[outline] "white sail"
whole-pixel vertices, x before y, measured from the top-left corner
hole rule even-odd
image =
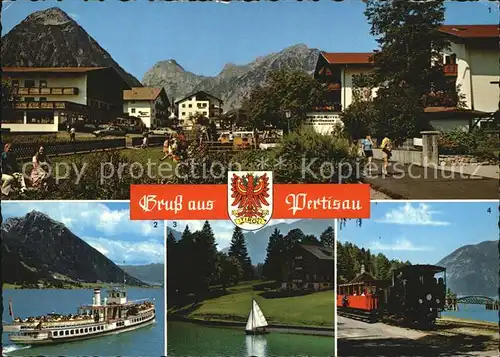
[[[253,331],[258,328],[265,327],[269,326],[268,325],[267,321],[264,315],[259,306],[255,300],[253,300],[252,308],[249,315],[246,326],[246,330],[249,331]]]

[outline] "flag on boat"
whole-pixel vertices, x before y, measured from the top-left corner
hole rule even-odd
[[[12,304],[12,300],[9,296],[9,314],[12,318],[13,316],[13,311]]]

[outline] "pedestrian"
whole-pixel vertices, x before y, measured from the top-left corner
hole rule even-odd
[[[144,149],[148,147],[148,135],[147,130],[144,130],[143,135],[143,139],[142,143],[141,148]]]
[[[50,174],[41,166],[45,165],[50,168],[51,163],[49,159],[45,153],[43,145],[41,146],[33,157],[32,160],[33,168],[31,172],[31,182],[33,187],[40,188],[46,183]]]
[[[382,172],[384,175],[388,175],[388,171],[387,170],[389,161],[392,155],[391,150],[392,152],[392,145],[391,141],[388,136],[387,134],[382,141],[380,148],[382,149],[384,162]]]
[[[368,163],[368,169],[369,173],[371,171],[371,167],[373,155],[373,142],[370,135],[366,135],[365,139],[362,139],[361,143],[362,145],[364,155],[367,159]]]
[[[70,130],[70,141],[75,142],[76,140],[76,131],[73,125]]]
[[[163,161],[170,156],[171,146],[171,141],[169,136],[167,135],[166,139],[163,144],[163,150],[164,156],[159,160],[162,161]]]
[[[21,187],[21,193],[27,190],[24,178],[24,176],[21,171],[17,162],[17,157],[11,152],[12,144],[9,142],[4,145],[4,150],[1,156],[2,182],[2,194],[8,196],[12,188],[12,183],[16,180],[20,183]]]

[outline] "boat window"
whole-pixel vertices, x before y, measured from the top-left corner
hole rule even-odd
[[[54,331],[53,335],[56,336],[58,336],[58,331]]]
[[[69,330],[65,330],[65,335],[69,335]]]
[[[72,336],[74,334],[74,330],[71,330],[70,333]]]
[[[82,329],[84,328],[80,329],[80,333],[83,333],[84,330]]]
[[[96,331],[96,327],[93,327],[93,331]]]
[[[85,333],[89,332],[88,331],[88,328],[85,328]]]

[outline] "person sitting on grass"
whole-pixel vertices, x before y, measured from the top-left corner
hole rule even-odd
[[[11,151],[12,145],[13,144],[9,142],[4,145],[4,150],[1,157],[2,181],[2,194],[8,196],[12,189],[12,184],[16,179],[21,186],[21,193],[25,192],[27,188],[25,183],[24,176],[21,171],[17,162],[16,156]]]
[[[46,156],[43,145],[39,149],[32,159],[33,168],[31,172],[31,182],[33,187],[38,188],[42,188],[45,183],[46,183],[48,179],[50,174],[41,166],[45,165],[48,166],[50,171],[50,163],[51,165],[50,159]]]

